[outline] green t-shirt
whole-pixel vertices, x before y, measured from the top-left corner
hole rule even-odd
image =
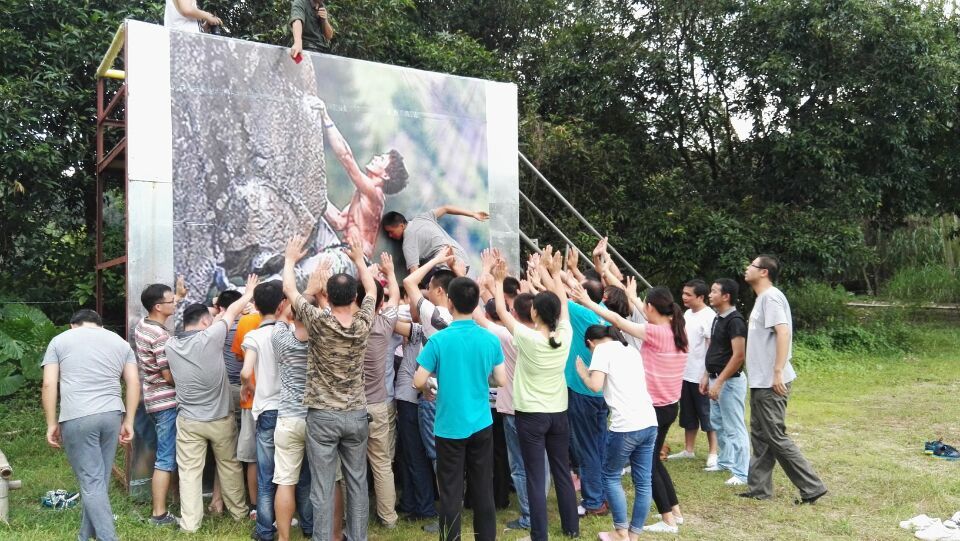
[[[302,21],[303,27],[302,37],[303,49],[306,50],[328,53],[330,52],[330,42],[323,36],[321,21],[316,15],[312,0],[292,0],[290,20],[289,23],[291,26],[296,19]]]
[[[536,413],[559,413],[567,410],[568,397],[564,371],[571,346],[573,334],[569,321],[564,320],[557,324],[556,340],[561,344],[559,348],[551,347],[548,340],[539,332],[519,324],[514,327],[513,342],[517,349],[517,358],[513,386],[514,409],[519,412]]]

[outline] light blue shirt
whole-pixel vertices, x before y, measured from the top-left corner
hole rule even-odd
[[[438,384],[437,409],[434,430],[435,436],[451,439],[465,439],[491,425],[493,421],[488,398],[488,379],[495,366],[503,363],[503,355],[499,339],[492,333],[482,328],[472,320],[456,320],[444,329],[431,336],[417,359],[418,364],[436,375]]]
[[[576,366],[576,360],[579,356],[586,365],[590,366],[592,355],[584,340],[586,330],[591,326],[606,323],[603,319],[591,310],[572,301],[568,301],[568,308],[570,320],[573,331],[573,336],[570,350],[565,369],[565,375],[567,387],[577,393],[588,396],[599,397],[603,396],[602,392],[594,392],[588,389],[577,373]]]

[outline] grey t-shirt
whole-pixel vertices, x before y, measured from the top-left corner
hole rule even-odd
[[[401,400],[415,404],[418,403],[419,391],[412,386],[414,374],[418,365],[416,359],[421,351],[424,338],[422,327],[419,323],[412,323],[411,333],[408,341],[403,346],[403,358],[397,372],[395,388],[395,396],[397,400]]]
[[[366,398],[368,404],[387,402],[387,394],[385,385],[386,371],[385,359],[391,343],[393,332],[398,316],[398,308],[390,306],[374,317],[364,356],[364,383]]]
[[[408,269],[415,265],[419,266],[422,260],[427,260],[431,258],[446,245],[453,246],[456,257],[465,263],[469,261],[464,250],[439,224],[432,210],[414,216],[408,223],[403,234],[402,250],[405,260],[405,264]]]
[[[243,365],[242,359],[238,360],[235,354],[232,350],[232,345],[234,341],[237,329],[237,322],[235,321],[227,333],[224,345],[224,358],[229,382],[233,385],[241,385],[240,375]]]
[[[128,363],[136,365],[136,358],[129,344],[115,333],[99,327],[77,327],[57,335],[48,345],[41,366],[59,363],[60,406],[59,423],[86,416],[113,411],[124,412],[125,408],[121,397],[121,381],[124,365]]]
[[[225,418],[231,411],[231,394],[225,366],[223,350],[228,329],[223,320],[219,320],[203,331],[187,331],[169,339],[165,345],[169,367],[175,383],[179,415],[187,419],[198,421],[211,421]]]
[[[791,342],[783,372],[783,384],[789,383],[797,377],[790,361],[792,357],[792,318],[789,304],[783,293],[775,287],[771,287],[758,296],[750,314],[746,347],[746,366],[750,388],[771,388],[776,357],[776,337],[774,326],[785,323],[791,332]]]

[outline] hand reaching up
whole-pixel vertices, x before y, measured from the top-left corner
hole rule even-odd
[[[290,238],[287,243],[285,250],[284,255],[286,261],[295,262],[299,261],[306,256],[307,251],[306,249],[307,239],[304,235],[297,234]]]

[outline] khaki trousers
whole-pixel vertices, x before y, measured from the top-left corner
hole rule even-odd
[[[236,458],[236,444],[237,438],[235,417],[231,414],[226,417],[213,421],[197,421],[178,416],[176,445],[183,531],[194,532],[199,529],[203,517],[202,478],[208,442],[212,447],[216,463],[223,500],[230,513],[235,519],[240,520],[246,518],[245,495],[241,465]]]
[[[396,524],[398,516],[395,510],[396,494],[392,464],[395,451],[396,429],[396,408],[394,403],[391,401],[367,405],[367,411],[372,419],[369,425],[369,432],[367,454],[374,480],[374,487],[376,498],[377,515],[387,525]]]

